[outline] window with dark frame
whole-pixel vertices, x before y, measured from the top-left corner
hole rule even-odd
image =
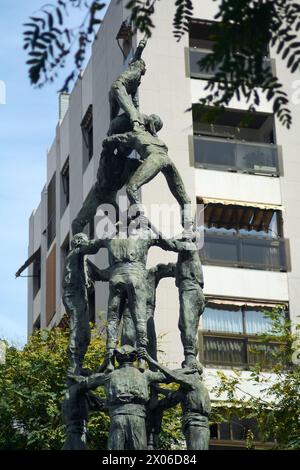
[[[83,142],[83,170],[84,172],[89,163],[93,156],[94,151],[93,130],[93,107],[94,106],[90,105],[81,123],[82,134]]]
[[[49,249],[56,235],[56,174],[54,174],[48,186],[47,191],[47,245]]]
[[[69,161],[69,157],[68,157],[65,163],[61,172],[61,214],[62,216],[70,201],[70,172]]]
[[[41,319],[40,314],[35,321],[33,325],[33,331],[35,331],[40,330],[41,326]]]
[[[202,79],[208,79],[214,76],[214,75],[218,70],[218,66],[212,70],[205,70],[200,67],[199,61],[208,54],[213,52],[214,45],[217,39],[217,36],[223,32],[218,31],[219,22],[215,21],[200,20],[195,18],[190,21],[189,26],[189,50],[190,74],[191,78]],[[264,52],[265,70],[271,70],[270,48],[268,44],[266,43]]]
[[[271,439],[267,442],[262,442],[261,436],[255,418],[240,418],[237,416],[233,416],[227,421],[210,424],[210,444],[209,448],[212,450],[235,449],[246,449],[246,442],[249,432],[253,435],[252,448],[255,449],[271,448],[274,444],[274,440]]]
[[[33,262],[33,298],[35,298],[39,291],[41,287],[41,261],[40,257]]]
[[[200,168],[235,172],[276,177],[282,173],[279,155],[279,150],[275,138],[275,123],[273,114],[260,112],[249,112],[242,110],[227,108],[223,110],[218,110],[213,107],[203,107],[193,104],[193,138],[195,167]]]
[[[68,254],[70,250],[70,235],[68,234],[63,243],[61,246],[61,279],[63,279],[65,264],[66,259]]]
[[[246,368],[257,363],[261,363],[266,369],[275,364],[272,356],[272,352],[277,350],[280,344],[276,341],[266,344],[257,337],[270,331],[272,327],[272,320],[266,315],[266,311],[269,311],[276,306],[269,306],[252,303],[248,304],[213,302],[213,300],[207,303],[205,310],[202,316],[202,329],[199,333],[200,353],[200,359],[206,366],[239,367]],[[287,314],[286,306],[281,306],[282,320]]]

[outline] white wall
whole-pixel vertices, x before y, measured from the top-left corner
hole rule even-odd
[[[197,197],[203,197],[219,199],[232,200],[265,204],[282,205],[281,188],[279,178],[263,176],[248,175],[244,174],[220,171],[201,169],[195,169],[195,184]]]
[[[300,299],[300,214],[299,208],[300,204],[300,136],[299,132],[300,126],[300,106],[299,93],[294,95],[295,90],[300,88],[300,72],[298,71],[292,75],[288,72],[285,64],[278,57],[276,60],[276,67],[279,79],[284,83],[286,92],[287,90],[290,100],[289,106],[292,112],[293,120],[293,126],[289,131],[276,120],[276,131],[278,143],[282,145],[283,163],[284,174],[280,180],[281,186],[282,202],[285,208],[284,215],[284,236],[289,239],[290,246],[291,270],[288,274],[288,281],[290,304],[290,313],[293,320],[299,323],[300,309],[299,311]]]

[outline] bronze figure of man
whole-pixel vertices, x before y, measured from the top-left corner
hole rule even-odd
[[[191,369],[184,364],[184,368],[172,371],[177,378],[181,377],[181,387],[176,391],[170,392],[170,390],[160,388],[156,388],[157,393],[165,395],[164,399],[158,400],[157,398],[149,402],[150,433],[152,430],[153,436],[150,435],[151,444],[152,442],[157,449],[157,443],[164,411],[175,406],[180,402],[182,411],[182,430],[185,437],[187,450],[208,450],[209,446],[210,433],[209,424],[209,416],[211,412],[211,404],[208,391],[204,384],[202,379],[203,369],[200,363],[196,362]],[[155,369],[155,361],[148,357],[148,361]]]
[[[192,225],[191,208],[191,202],[189,197],[186,192],[182,179],[175,165],[168,155],[168,148],[164,142],[147,130],[147,128],[139,128],[138,130],[121,134],[115,134],[108,137],[103,141],[103,147],[111,150],[120,148],[128,148],[138,153],[142,162],[131,177],[127,186],[127,193],[130,203],[141,206],[139,191],[142,186],[151,181],[161,171],[165,177],[170,190],[182,209],[183,218],[182,222],[185,227],[190,229]],[[151,115],[150,118],[154,128],[157,133],[161,128],[163,124],[160,118],[155,115]]]
[[[178,261],[176,267],[176,285],[179,291],[180,312],[179,313],[179,328],[181,336],[181,341],[183,346],[186,366],[194,367],[197,363],[196,357],[197,355],[197,336],[200,317],[204,310],[205,304],[205,298],[203,292],[203,287],[204,283],[202,267],[199,255],[199,251],[195,243],[191,241],[178,241],[177,244],[180,249],[178,257]]]
[[[138,357],[137,352],[131,345],[125,345],[113,351],[120,366],[112,371],[95,374],[89,377],[74,377],[74,379],[85,385],[86,390],[91,390],[101,386],[105,386],[106,398],[106,405],[108,409],[110,420],[110,427],[108,441],[108,450],[147,450],[146,423],[146,406],[149,400],[149,386],[154,383],[165,383],[176,382],[180,384],[185,384],[184,374],[179,374],[157,364],[159,371],[155,372],[148,370],[144,372],[139,371],[134,364]],[[189,369],[185,373],[190,374]],[[146,354],[145,359],[149,358]]]
[[[146,291],[147,295],[146,302],[147,334],[148,342],[147,351],[153,359],[157,360],[157,339],[154,319],[154,315],[156,304],[156,290],[160,281],[165,278],[175,277],[176,267],[175,263],[161,263],[151,268],[147,269],[146,274]],[[125,297],[121,302],[119,315],[123,322],[121,343],[133,346],[136,344],[136,329],[129,310],[127,297]],[[109,282],[110,278],[110,269],[100,269],[88,260],[88,264],[93,281]]]
[[[143,125],[143,120],[138,110],[138,104],[136,94],[141,82],[141,78],[146,72],[146,65],[141,56],[148,40],[143,39],[139,44],[132,60],[128,67],[112,84],[109,95],[110,111],[110,120],[113,121],[118,115],[121,108],[129,118],[132,129],[136,129]]]
[[[120,314],[122,303],[126,298],[128,303],[128,308],[135,327],[137,348],[146,349],[148,344],[147,329],[147,300],[149,295],[147,289],[147,275],[146,266],[148,251],[151,246],[157,246],[167,250],[177,251],[176,245],[161,237],[154,237],[152,231],[147,227],[137,227],[125,238],[118,236],[112,239],[103,240],[103,245],[108,249],[109,255],[110,274],[108,307],[107,322],[107,353],[108,367],[113,367],[111,360],[115,348],[117,343],[118,331],[121,319]]]
[[[82,365],[90,340],[89,312],[88,305],[88,293],[87,291],[89,284],[88,272],[85,265],[85,255],[97,253],[102,243],[102,240],[89,240],[85,234],[79,233],[72,238],[71,243],[71,249],[67,256],[64,270],[62,287],[63,289],[63,295],[62,300],[70,320],[70,338],[68,352],[69,352],[70,368],[73,373],[78,374],[82,373]]]

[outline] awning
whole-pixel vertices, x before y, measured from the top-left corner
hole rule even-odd
[[[237,201],[203,198],[204,207],[202,210],[204,213],[204,224],[207,229],[214,228],[219,229],[221,228],[229,230],[230,229],[241,230],[241,229],[249,231],[254,230],[258,232],[262,231],[267,233],[275,231],[277,236],[278,226],[274,216],[277,211],[281,209],[281,206],[266,204],[248,203],[250,202],[242,203]],[[199,212],[201,212],[201,208],[197,207],[198,212],[197,219],[201,220]]]
[[[198,203],[207,204],[216,204],[242,206],[258,208],[263,209],[267,209],[278,210],[283,211],[284,209],[282,205],[279,205],[264,203],[253,202],[243,201],[224,199],[212,198],[200,197],[202,198],[198,198]]]
[[[15,274],[16,278],[20,277],[20,276],[24,270],[28,268],[34,261],[36,261],[40,260],[41,256],[41,250],[40,248],[34,252],[20,268]]]
[[[272,302],[258,301],[254,302],[253,300],[245,300],[233,299],[235,300],[228,299],[224,299],[206,296],[207,304],[214,305],[216,309],[228,306],[233,306],[232,310],[238,309],[241,307],[262,308],[266,308],[271,309],[287,307],[287,303],[283,301],[283,302]]]

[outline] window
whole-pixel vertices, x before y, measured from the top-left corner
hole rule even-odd
[[[56,235],[56,175],[54,174],[48,186],[47,191],[47,244],[49,249]]]
[[[196,19],[190,20],[189,29],[190,64],[190,74],[191,78],[209,79],[217,72],[219,67],[217,65],[214,69],[204,70],[199,63],[202,58],[213,51],[214,45],[219,35],[223,34],[219,27],[220,23],[216,21],[209,21]],[[271,63],[268,44],[267,43],[263,52],[264,56],[263,57],[266,71],[271,69]]]
[[[200,252],[203,264],[275,271],[287,271],[289,268],[287,255],[288,246],[282,235],[282,222],[281,211],[276,207],[259,205],[255,206],[234,204],[229,201],[215,202],[205,198],[197,200],[202,208],[204,203],[204,244]]]
[[[33,331],[40,330],[41,326],[41,322],[40,315],[39,315],[33,325]]]
[[[278,151],[275,140],[273,115],[268,113],[253,112],[231,109],[217,110],[212,107],[203,107],[193,104],[193,113],[194,151],[195,167],[213,169],[223,171],[230,171],[275,176],[279,176],[280,170]]]
[[[217,26],[218,22],[204,21],[198,20],[194,19],[196,20],[191,20],[189,27],[189,44],[190,48],[194,48],[203,49],[212,52],[216,37],[213,28]]]
[[[84,172],[93,156],[94,149],[93,134],[93,107],[94,106],[90,105],[81,124],[83,140],[83,170]]]
[[[61,214],[62,216],[66,208],[69,204],[70,198],[70,177],[69,160],[69,156],[61,172]]]
[[[240,418],[236,416],[232,416],[230,420],[227,422],[214,423],[210,425],[210,450],[239,449],[245,449],[247,437],[250,431],[253,435],[253,440],[252,447],[255,449],[271,448],[274,442],[269,442],[265,443],[261,442],[261,437],[258,429],[256,420],[252,418]]]
[[[33,298],[35,298],[41,287],[41,260],[39,256],[33,263]]]
[[[46,263],[46,326],[48,326],[53,318],[56,312],[56,245],[54,245],[50,253],[47,258]]]
[[[225,139],[259,143],[272,144],[276,144],[274,131],[275,127],[275,123],[273,114],[263,112],[242,110],[231,108],[218,109],[211,106],[203,106],[194,103],[192,109],[194,135],[210,136]]]
[[[261,305],[253,303],[249,304],[238,302],[232,304],[220,301],[217,302],[212,300],[208,302],[202,317],[202,330],[200,334],[201,358],[205,365],[212,366],[233,367],[248,367],[258,362],[267,368],[273,364],[272,352],[278,348],[278,342],[264,344],[257,336],[271,331],[272,327],[272,322],[270,318],[266,316],[266,312],[275,307],[271,305]],[[286,314],[285,307],[282,307],[282,319]]]
[[[67,236],[61,247],[61,279],[63,279],[65,264],[66,258],[69,252],[70,248],[70,237],[68,234]]]

